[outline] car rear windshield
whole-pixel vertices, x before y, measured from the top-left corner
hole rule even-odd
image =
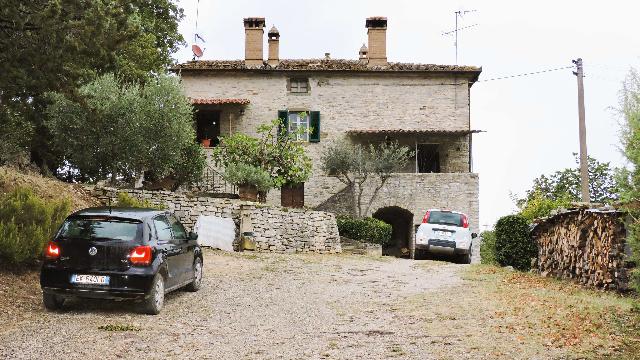
[[[437,224],[457,226],[462,227],[463,225],[463,216],[457,213],[442,211],[431,211],[429,214],[428,223],[433,224]]]
[[[96,239],[110,239],[131,241],[142,237],[142,223],[138,220],[134,220],[106,218],[86,218],[81,217],[75,218],[67,219],[61,228],[58,236],[63,238]]]

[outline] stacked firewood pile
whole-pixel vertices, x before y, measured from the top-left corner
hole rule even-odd
[[[548,218],[540,220],[533,228],[532,235],[538,246],[538,269],[542,276],[552,276],[573,279],[586,286],[608,289],[626,290],[628,286],[628,274],[625,261],[625,238],[626,234],[623,221],[624,217],[623,213],[610,209],[597,209],[579,208],[560,212]]]

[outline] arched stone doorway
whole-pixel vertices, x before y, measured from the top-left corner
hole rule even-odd
[[[373,215],[373,217],[389,224],[392,226],[392,241],[387,247],[383,248],[383,254],[385,255],[409,257],[408,249],[413,235],[413,214],[409,211],[400,207],[394,206],[379,208]]]

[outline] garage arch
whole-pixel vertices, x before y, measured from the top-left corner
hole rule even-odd
[[[386,255],[408,257],[409,255],[408,248],[409,250],[413,234],[413,213],[406,209],[396,206],[387,206],[379,209],[373,213],[372,217],[380,220],[391,225],[392,227],[392,239],[390,244],[383,249],[383,254]]]

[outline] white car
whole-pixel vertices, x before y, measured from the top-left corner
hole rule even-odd
[[[460,262],[468,264],[471,263],[471,253],[472,241],[478,235],[470,232],[468,217],[467,215],[459,212],[436,209],[431,209],[426,212],[422,222],[419,226],[415,238],[415,242],[413,252],[413,258],[417,259],[421,258],[423,254],[428,253],[445,254],[455,256],[459,258]]]

